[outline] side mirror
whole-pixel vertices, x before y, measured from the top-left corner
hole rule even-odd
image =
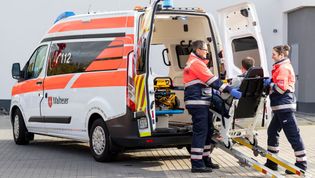
[[[12,78],[15,79],[20,79],[21,78],[21,74],[20,65],[19,63],[14,63],[12,66],[12,72],[11,70],[12,74]]]

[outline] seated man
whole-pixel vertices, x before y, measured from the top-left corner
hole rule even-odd
[[[239,88],[243,80],[246,75],[248,70],[252,67],[254,66],[255,62],[255,60],[251,57],[247,56],[249,57],[245,57],[247,58],[242,59],[242,63],[241,70],[242,74],[238,76],[237,77],[232,79],[229,84],[231,84],[229,85],[235,88]]]
[[[251,57],[247,57],[242,60],[242,66],[241,68],[242,74],[237,77],[238,78],[233,78],[228,84],[234,88],[239,88],[243,80],[246,75],[248,70],[252,67],[253,67],[255,62],[253,58]],[[228,97],[219,95],[221,93],[215,90],[214,90],[212,95],[212,99],[211,101],[216,111],[220,112],[224,117],[229,117],[228,112],[228,110],[225,105],[225,99],[228,100],[229,98],[229,94]],[[223,97],[224,99],[221,98]]]

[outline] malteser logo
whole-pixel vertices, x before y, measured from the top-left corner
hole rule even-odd
[[[69,98],[54,97],[48,97],[48,106],[51,108],[53,104],[68,104]]]
[[[51,109],[52,105],[52,97],[48,97],[48,105]]]

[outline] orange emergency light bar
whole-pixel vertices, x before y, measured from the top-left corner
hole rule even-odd
[[[143,11],[145,8],[141,6],[135,6],[134,9],[136,11]]]

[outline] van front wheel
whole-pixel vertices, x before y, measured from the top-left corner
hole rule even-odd
[[[111,147],[111,143],[108,131],[104,122],[103,119],[98,119],[93,122],[89,135],[90,139],[89,144],[90,142],[90,148],[92,153],[95,160],[99,162],[108,162],[112,160],[113,156],[111,153],[110,149]]]
[[[13,134],[14,140],[17,145],[25,145],[29,144],[30,138],[33,136],[34,139],[34,134],[28,132],[26,127],[25,124],[21,111],[18,109],[14,112],[13,117],[12,123],[13,129]]]

